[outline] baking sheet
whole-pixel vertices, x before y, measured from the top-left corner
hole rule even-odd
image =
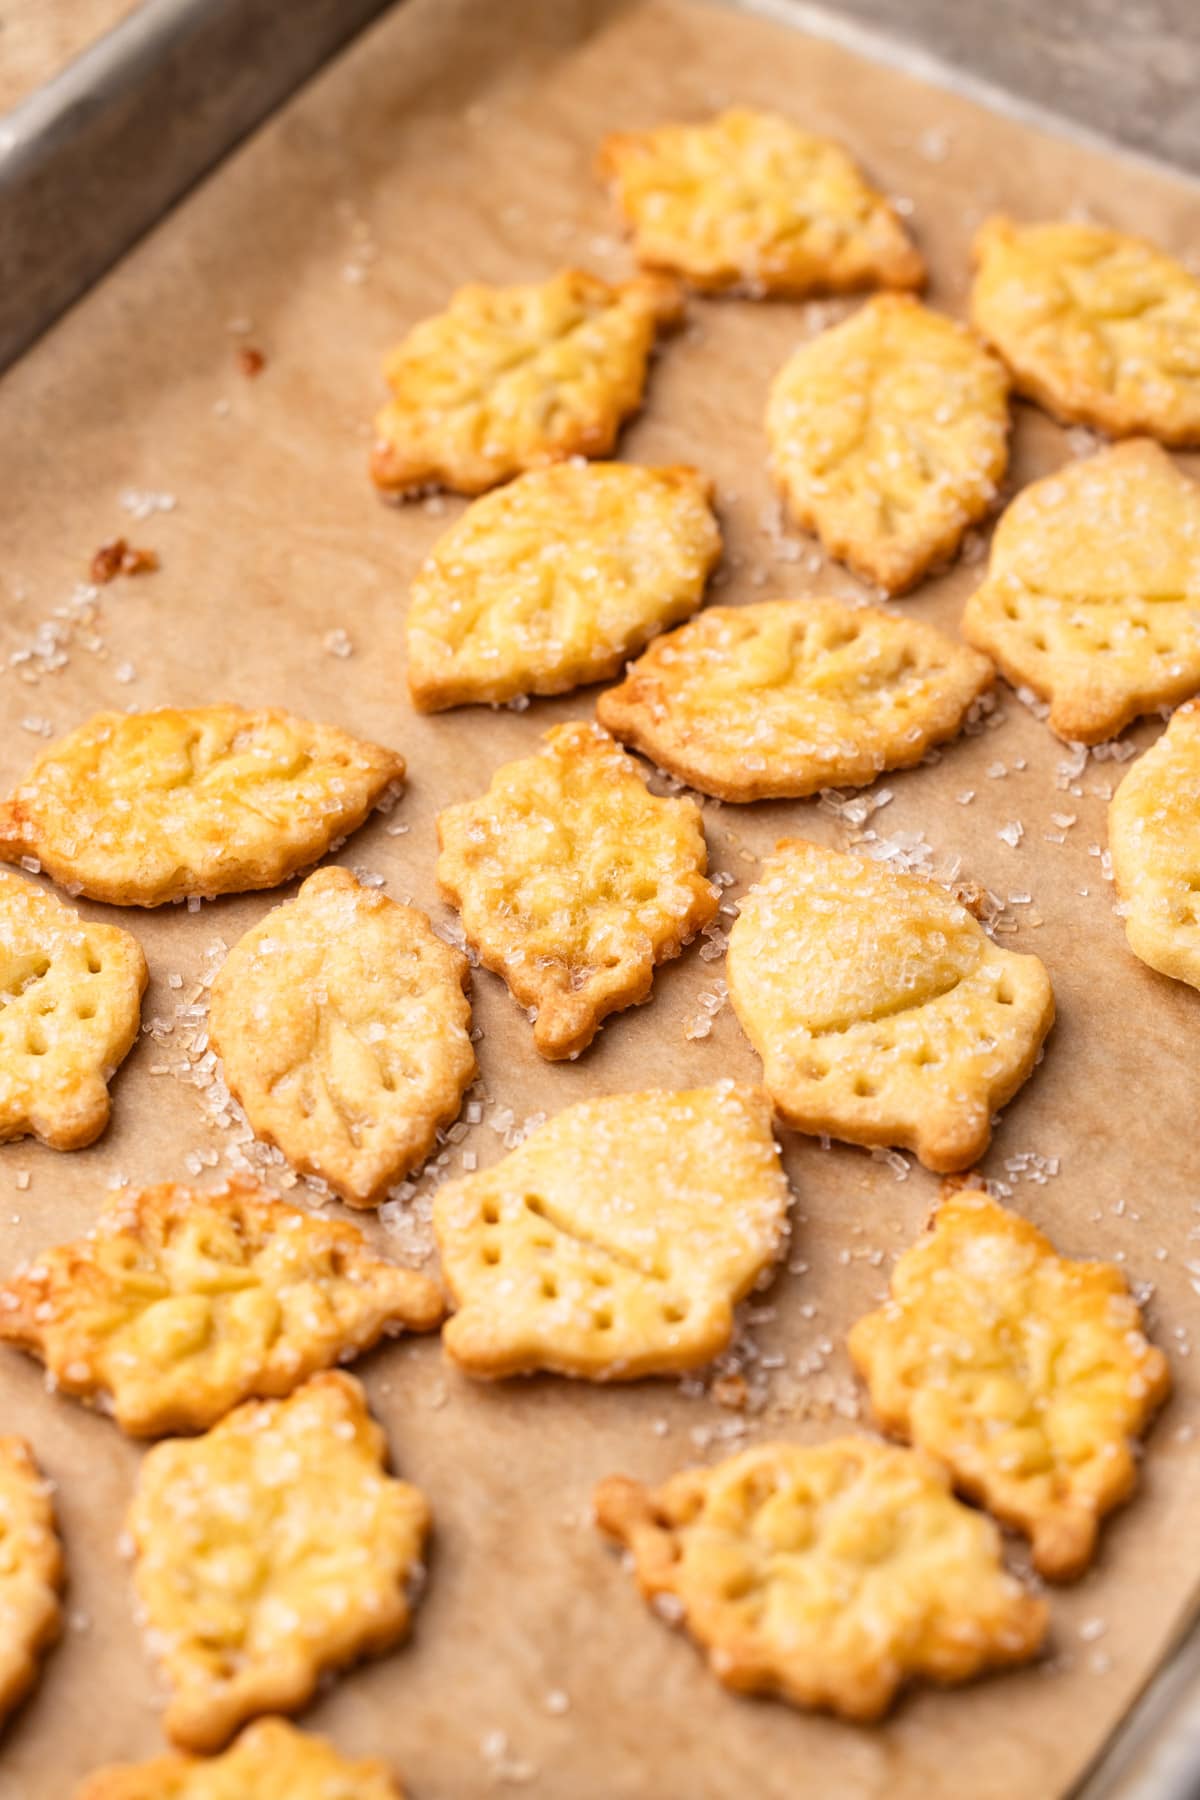
[[[418,561],[461,503],[384,506],[363,473],[383,350],[463,279],[528,280],[569,261],[615,275],[630,266],[589,165],[601,133],[739,101],[775,106],[844,139],[912,210],[940,306],[962,310],[969,233],[995,207],[1045,217],[1083,208],[1186,251],[1197,200],[1188,185],[1051,139],[787,29],[698,3],[408,0],[274,121],[15,368],[0,391],[1,782],[11,785],[42,744],[99,706],[271,700],[397,745],[410,760],[409,795],[340,852],[447,922],[433,883],[435,811],[472,794],[555,721],[591,713],[591,692],[517,710],[414,716],[402,688],[404,596]],[[1197,999],[1129,955],[1103,871],[1105,796],[1122,763],[1074,757],[1004,688],[994,723],[919,770],[883,779],[892,801],[857,824],[814,802],[704,808],[713,864],[744,885],[783,830],[842,844],[864,829],[982,882],[1006,901],[1004,943],[1040,954],[1054,978],[1060,1016],[1042,1067],[1008,1110],[983,1168],[1067,1251],[1120,1258],[1149,1290],[1153,1333],[1172,1353],[1178,1393],[1152,1435],[1141,1494],[1108,1528],[1094,1573],[1054,1598],[1054,1654],[1038,1667],[953,1694],[916,1693],[885,1726],[867,1731],[722,1694],[688,1644],[649,1615],[586,1518],[594,1480],[617,1469],[649,1478],[773,1433],[815,1439],[854,1426],[861,1403],[841,1346],[847,1325],[880,1295],[891,1258],[915,1236],[937,1190],[923,1170],[785,1136],[796,1201],[793,1265],[751,1309],[745,1365],[763,1408],[748,1418],[675,1381],[607,1391],[547,1380],[483,1388],[454,1375],[434,1342],[394,1344],[359,1365],[401,1471],[429,1493],[438,1529],[429,1587],[410,1646],[339,1679],[305,1717],[348,1752],[387,1754],[420,1800],[521,1789],[556,1800],[643,1800],[647,1794],[790,1797],[801,1787],[851,1800],[1063,1795],[1156,1666],[1200,1576],[1199,1395],[1190,1349],[1200,1188],[1192,1173]],[[0,1748],[0,1800],[58,1800],[92,1766],[160,1749],[159,1696],[135,1626],[117,1539],[140,1453],[101,1418],[46,1395],[34,1363],[0,1358],[0,1421],[28,1435],[57,1486],[71,1573],[68,1632]],[[2,1264],[86,1228],[114,1184],[220,1173],[246,1155],[238,1125],[219,1127],[193,999],[205,971],[281,894],[120,917],[144,942],[152,969],[144,1039],[114,1084],[114,1127],[93,1150],[63,1157],[24,1143],[0,1149]],[[766,384],[793,345],[842,308],[700,301],[655,368],[646,415],[623,439],[623,454],[647,462],[692,459],[716,476],[728,550],[719,599],[862,591],[802,537],[781,533],[763,462]],[[694,1037],[724,967],[699,944],[659,975],[650,1005],[612,1020],[576,1065],[540,1064],[523,1017],[495,977],[475,976],[483,1119],[445,1152],[448,1172],[502,1154],[506,1131],[587,1093],[756,1076],[758,1066],[727,1005]],[[1019,407],[1013,480],[1026,482],[1089,445]],[[162,555],[158,574],[81,594],[92,551],[119,531]],[[967,562],[899,607],[952,627],[980,568],[978,539]],[[427,1189],[370,1230],[402,1257],[427,1250]],[[239,374],[236,350],[251,343],[268,361],[257,381]]]

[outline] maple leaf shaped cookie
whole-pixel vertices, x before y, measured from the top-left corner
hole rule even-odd
[[[0,1142],[31,1134],[53,1149],[75,1150],[93,1142],[109,1123],[110,1103],[107,1082],[137,1040],[141,1000],[149,977],[145,957],[135,938],[117,927],[91,924],[32,882],[0,870]]]
[[[414,582],[407,620],[409,689],[415,705],[424,712],[475,702],[499,703],[526,693],[552,694],[611,676],[658,631],[686,617],[700,605],[709,572],[721,553],[720,533],[710,507],[712,483],[690,467],[646,468],[619,463],[568,464],[532,471],[473,503],[438,541]]]
[[[36,1681],[40,1657],[56,1640],[61,1628],[60,1592],[65,1574],[48,1483],[42,1478],[29,1448],[22,1438],[0,1435],[0,1724],[28,1693]]]
[[[325,1739],[300,1732],[283,1719],[262,1719],[247,1727],[228,1750],[214,1758],[172,1754],[138,1764],[115,1765],[92,1774],[77,1791],[74,1800],[405,1800],[402,1791],[383,1763],[373,1759],[351,1761],[341,1756]]]
[[[1192,702],[1176,711],[1159,740],[1125,773],[1110,804],[1108,833],[1113,869],[1129,946],[1144,963],[1161,973],[1200,988],[1200,706]]]
[[[1048,724],[1063,739],[1092,745],[1114,736],[1140,714],[1189,697],[1200,685],[1200,486],[1186,477],[1155,443],[1139,439],[1072,463],[1022,491],[1001,517],[993,541],[987,579],[968,601],[963,617],[964,636],[994,659],[1013,684],[1026,684],[1050,703]]]
[[[1145,433],[1175,448],[1200,444],[1200,279],[1145,240],[1093,224],[1069,222],[1022,226],[998,217],[981,227],[972,249],[977,271],[969,305],[973,324],[998,351],[1012,373],[1016,389],[1064,423],[1080,423],[1117,437]]]
[[[659,1610],[677,1618],[707,1652],[710,1666],[723,1684],[739,1692],[773,1694],[799,1707],[828,1710],[850,1720],[873,1721],[888,1709],[901,1685],[914,1678],[959,1684],[987,1670],[1026,1662],[1037,1653],[1046,1631],[1047,1608],[1002,1568],[999,1534],[991,1521],[953,1498],[945,1469],[928,1457],[857,1436],[820,1444],[766,1443],[707,1469],[684,1470],[654,1490],[624,1478],[610,1478],[596,1490],[595,1509],[600,1528],[629,1548],[640,1592]]]
[[[849,318],[799,347],[772,384],[767,413],[772,472],[796,524],[817,534],[825,548],[859,575],[895,596],[913,586],[929,568],[953,555],[968,527],[988,513],[1008,461],[1008,378],[1001,364],[966,328],[906,295],[875,296]]]
[[[806,796],[827,787],[870,783],[884,770],[916,765],[931,747],[956,735],[976,698],[993,684],[991,661],[923,622],[815,596],[712,608],[655,642],[597,702],[597,717],[609,731],[703,793],[736,802]]]
[[[707,854],[699,808],[691,800],[652,796],[637,764],[603,731],[589,723],[573,723],[551,729],[537,754],[500,768],[485,795],[440,813],[438,879],[444,895],[460,912],[466,935],[486,967],[501,975],[520,1004],[536,1009],[534,1047],[550,1059],[575,1056],[588,1045],[605,1016],[649,998],[655,965],[672,957],[716,914],[719,893],[705,878]]]
[[[476,1070],[465,987],[470,976],[466,958],[436,935],[423,912],[358,883],[348,870],[330,867],[311,875],[295,897],[270,913],[234,946],[211,989],[210,1034],[230,1087],[258,1135],[277,1145],[295,1168],[323,1179],[352,1206],[375,1206],[393,1184],[428,1156],[440,1128],[452,1122]]]
[[[782,840],[743,901],[728,942],[728,980],[735,1012],[764,1063],[765,1084],[782,1119],[799,1130],[865,1145],[899,1145],[912,1149],[927,1167],[943,1173],[968,1168],[990,1141],[991,1117],[1030,1076],[1055,1013],[1047,971],[1036,957],[1000,949],[949,891],[927,878],[901,874],[801,839]]]
[[[396,753],[277,710],[217,705],[129,714],[103,712],[44,750],[9,802],[0,805],[0,860],[13,862],[32,854],[53,879],[73,892],[118,905],[158,906],[175,900],[274,887],[323,856],[333,842],[358,828],[387,789],[404,777],[404,760]]]
[[[680,322],[683,296],[673,281],[647,275],[619,285],[576,270],[565,270],[543,283],[501,287],[472,284],[457,291],[446,311],[417,325],[386,360],[385,375],[393,397],[377,417],[371,473],[377,487],[403,494],[435,484],[468,495],[479,494],[526,470],[575,456],[604,456],[613,449],[622,423],[641,406],[650,355],[659,332]]]
[[[770,1104],[761,1090],[724,1083],[712,1088],[614,1095],[566,1107],[494,1167],[437,1189],[433,1220],[445,1278],[460,1309],[443,1330],[446,1351],[472,1375],[494,1377],[543,1370],[601,1380],[621,1380],[700,1367],[727,1346],[733,1329],[733,1307],[778,1256],[785,1239],[788,1189],[772,1133]]]
[[[397,1644],[409,1631],[410,1599],[430,1521],[428,1505],[416,1488],[385,1473],[385,1442],[356,1380],[339,1372],[317,1375],[285,1400],[244,1403],[201,1438],[166,1440],[151,1449],[142,1462],[128,1524],[136,1558],[135,1586],[148,1632],[172,1691],[163,1724],[173,1744],[190,1751],[219,1750],[242,1723],[260,1713],[298,1711],[314,1694],[322,1674]]]
[[[882,1425],[947,1463],[960,1489],[1032,1538],[1035,1567],[1049,1579],[1068,1579],[1081,1573],[1093,1556],[1100,1517],[1129,1496],[1136,1482],[1133,1443],[1170,1389],[1167,1361],[1143,1336],[1139,1311],[1118,1267],[1060,1257],[1044,1234],[979,1191],[965,1191],[945,1197],[926,1236],[897,1260],[891,1279],[891,1299],[879,1310],[857,1321],[848,1345]]]
[[[605,139],[599,157],[599,172],[612,186],[632,236],[635,255],[644,267],[675,271],[698,289],[798,296],[816,292],[846,292],[873,286],[911,288],[923,285],[925,266],[892,207],[865,179],[851,158],[839,145],[803,131],[781,116],[739,107],[697,124],[668,124],[647,131],[614,134]]]
[[[440,1291],[430,1279],[372,1256],[359,1230],[344,1221],[303,1213],[243,1180],[205,1193],[170,1183],[114,1199],[87,1237],[42,1252],[0,1287],[0,1337],[41,1357],[60,1392],[98,1400],[124,1431],[141,1436],[205,1429],[245,1398],[284,1396],[316,1371],[361,1353],[387,1332],[434,1329],[443,1315]]]

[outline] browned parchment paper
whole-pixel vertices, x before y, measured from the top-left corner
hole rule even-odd
[[[463,279],[533,279],[568,261],[615,273],[629,266],[590,162],[601,133],[739,101],[776,106],[847,141],[912,212],[940,306],[962,310],[969,232],[994,207],[1033,217],[1084,207],[1182,251],[1194,246],[1195,192],[1149,171],[1052,140],[786,29],[686,0],[580,4],[551,0],[408,0],[232,160],[9,375],[0,400],[1,660],[0,682],[0,780],[11,785],[40,746],[42,721],[59,733],[99,706],[268,699],[399,745],[411,762],[411,788],[398,813],[373,822],[340,853],[446,920],[433,880],[435,811],[470,794],[556,720],[591,713],[590,692],[525,710],[414,716],[403,694],[403,615],[412,571],[460,502],[389,509],[369,490],[364,462],[384,349]],[[368,1360],[364,1375],[401,1471],[431,1495],[439,1540],[412,1645],[337,1681],[305,1719],[351,1752],[388,1754],[420,1800],[456,1800],[514,1786],[550,1800],[821,1795],[844,1800],[1039,1800],[1066,1792],[1160,1659],[1200,1577],[1199,1388],[1190,1349],[1200,1191],[1195,1166],[1197,995],[1146,970],[1128,954],[1102,867],[1106,794],[1122,764],[1071,757],[1006,689],[996,725],[884,785],[895,797],[858,828],[906,838],[1008,900],[1006,942],[1042,955],[1055,981],[1060,1017],[1041,1068],[1007,1112],[984,1168],[1065,1250],[1119,1258],[1152,1291],[1151,1322],[1172,1355],[1179,1393],[1153,1433],[1140,1497],[1107,1529],[1095,1573],[1054,1598],[1054,1657],[1042,1667],[953,1694],[916,1694],[881,1729],[861,1730],[724,1695],[688,1644],[650,1616],[586,1520],[593,1481],[618,1469],[657,1479],[689,1459],[773,1433],[818,1438],[852,1426],[860,1401],[841,1347],[847,1325],[880,1294],[891,1257],[914,1237],[936,1192],[928,1174],[787,1136],[796,1199],[793,1262],[752,1316],[748,1378],[764,1407],[746,1419],[671,1381],[604,1391],[552,1380],[474,1387],[443,1364],[437,1342],[395,1344]],[[1,1800],[61,1800],[91,1766],[161,1747],[155,1684],[137,1635],[118,1538],[140,1452],[102,1419],[47,1395],[33,1363],[0,1357],[0,1421],[29,1435],[58,1488],[71,1574],[69,1630],[0,1748]],[[87,1227],[112,1185],[227,1169],[237,1130],[216,1127],[195,1080],[200,1025],[179,1016],[206,966],[279,896],[121,917],[143,940],[153,969],[145,1037],[116,1081],[113,1129],[93,1150],[64,1157],[22,1143],[0,1150],[0,1255],[5,1263]],[[832,308],[697,301],[689,330],[666,349],[623,453],[643,461],[693,459],[716,476],[729,549],[721,598],[857,592],[850,577],[774,527],[761,421],[768,378]],[[596,1092],[756,1075],[757,1063],[726,1006],[707,1037],[688,1038],[724,967],[695,946],[657,979],[652,1004],[613,1020],[577,1065],[540,1064],[524,1018],[494,977],[476,976],[484,1117],[447,1156],[500,1154],[504,1124]],[[856,828],[813,803],[705,808],[713,861],[744,889],[762,852],[783,829],[845,843]],[[105,588],[91,613],[73,593],[97,545],[120,530],[162,555],[159,574]],[[1023,483],[1085,447],[1025,407],[1016,423],[1015,480]],[[902,607],[953,628],[979,561],[926,585]],[[427,1243],[419,1205],[375,1239],[409,1255]],[[240,345],[268,358],[257,381],[238,373]],[[178,503],[139,520],[154,493]]]

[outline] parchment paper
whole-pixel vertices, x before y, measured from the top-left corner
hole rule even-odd
[[[412,780],[400,811],[370,824],[340,854],[447,921],[434,892],[434,818],[563,718],[590,714],[592,692],[516,710],[413,715],[403,689],[403,622],[409,578],[460,502],[388,508],[370,490],[364,467],[383,351],[463,279],[534,279],[569,261],[616,274],[630,265],[589,165],[601,133],[740,101],[777,107],[846,141],[912,210],[940,306],[962,310],[969,232],[994,207],[1037,218],[1083,208],[1184,251],[1194,247],[1195,192],[1150,170],[1049,139],[786,29],[702,5],[408,0],[229,163],[11,373],[0,397],[0,648],[34,655],[0,674],[0,781],[11,786],[43,742],[101,706],[270,700],[400,746]],[[438,1526],[430,1583],[410,1646],[340,1678],[305,1718],[349,1752],[389,1755],[419,1800],[455,1800],[513,1785],[550,1800],[836,1796],[840,1800],[1039,1800],[1066,1792],[1157,1664],[1200,1576],[1198,1385],[1190,1349],[1200,1188],[1194,1170],[1197,995],[1146,970],[1128,953],[1102,868],[1106,792],[1123,765],[1072,757],[1005,688],[995,725],[948,748],[938,763],[880,782],[894,797],[861,824],[1009,897],[1006,943],[1040,954],[1055,981],[1060,1016],[1042,1066],[1006,1112],[984,1168],[1066,1251],[1118,1258],[1149,1288],[1153,1334],[1171,1351],[1178,1393],[1152,1435],[1138,1499],[1107,1528],[1095,1572],[1054,1597],[1054,1655],[1036,1669],[951,1694],[914,1694],[882,1728],[859,1730],[723,1694],[690,1646],[650,1615],[586,1519],[593,1482],[618,1469],[649,1478],[768,1434],[817,1439],[853,1426],[861,1402],[841,1347],[848,1324],[880,1296],[892,1257],[915,1236],[937,1192],[932,1176],[788,1134],[784,1145],[797,1196],[792,1264],[754,1311],[746,1378],[763,1409],[743,1416],[672,1380],[607,1391],[554,1380],[475,1386],[445,1366],[437,1342],[400,1342],[360,1364],[399,1470],[428,1491]],[[0,1750],[2,1800],[60,1800],[90,1767],[159,1750],[158,1693],[134,1621],[118,1539],[140,1452],[103,1419],[46,1394],[33,1362],[0,1357],[0,1424],[27,1434],[56,1483],[71,1573],[68,1632]],[[118,915],[143,941],[153,970],[145,1037],[115,1081],[113,1128],[93,1150],[66,1157],[23,1143],[0,1150],[2,1264],[87,1228],[115,1182],[218,1176],[236,1159],[238,1130],[212,1124],[195,1019],[175,1020],[210,961],[282,895],[257,895],[187,910]],[[692,459],[716,476],[729,553],[720,599],[861,591],[806,540],[777,533],[761,425],[766,385],[790,348],[837,308],[696,301],[689,329],[666,349],[623,453],[642,461]],[[448,1172],[501,1153],[505,1126],[592,1093],[759,1073],[728,1006],[691,1039],[724,966],[696,946],[658,976],[651,1005],[615,1018],[577,1065],[541,1064],[523,1016],[495,977],[476,975],[483,1119],[446,1151]],[[856,828],[815,802],[705,809],[713,862],[745,888],[764,849],[784,830],[845,844]],[[74,599],[95,547],[119,531],[161,553],[161,572]],[[1024,483],[1087,445],[1018,408],[1014,479]],[[982,567],[977,559],[926,585],[902,608],[952,627]],[[403,1255],[427,1243],[418,1200],[371,1234]],[[268,358],[257,381],[239,374],[235,351],[249,343]],[[177,502],[138,520],[155,493]]]

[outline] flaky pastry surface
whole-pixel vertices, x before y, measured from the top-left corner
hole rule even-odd
[[[93,1773],[76,1792],[74,1800],[405,1800],[402,1791],[382,1761],[345,1759],[325,1739],[301,1732],[282,1719],[263,1719],[245,1728],[227,1751],[208,1759],[174,1753],[138,1764],[116,1765]]]
[[[21,1437],[0,1435],[0,1725],[31,1689],[36,1681],[41,1654],[59,1637],[62,1617],[59,1595],[64,1581],[64,1566],[49,1487],[41,1475],[28,1445]]]
[[[921,621],[814,596],[711,608],[651,645],[618,685],[599,696],[596,716],[613,734],[698,790],[731,802],[806,796],[826,787],[869,783],[884,770],[914,765],[933,746],[957,734],[974,700],[992,685],[991,661]]]
[[[829,1710],[851,1720],[874,1720],[886,1711],[903,1683],[918,1678],[946,1684],[963,1682],[986,1670],[1021,1663],[1035,1655],[1046,1632],[1047,1608],[1003,1569],[996,1526],[952,1497],[947,1473],[929,1457],[855,1436],[820,1444],[762,1443],[708,1469],[686,1469],[655,1490],[620,1476],[601,1483],[594,1500],[600,1529],[629,1547],[640,1592],[662,1612],[669,1608],[706,1652],[716,1677],[737,1692],[773,1694],[799,1707]]]
[[[1200,708],[1195,701],[1177,710],[1157,742],[1126,771],[1110,803],[1108,840],[1127,938],[1135,954],[1150,967],[1200,989]]]

